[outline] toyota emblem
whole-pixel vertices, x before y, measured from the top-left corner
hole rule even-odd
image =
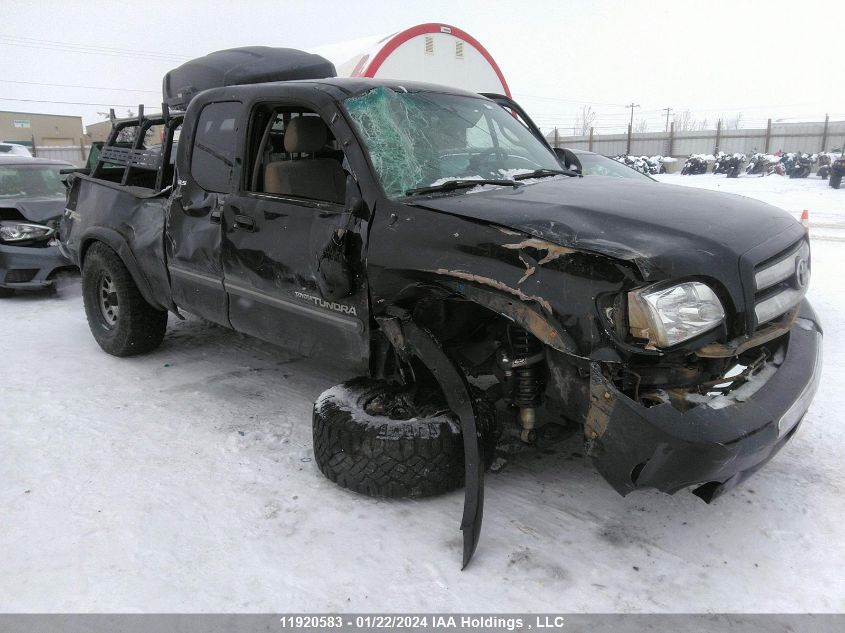
[[[809,263],[806,258],[798,258],[796,265],[795,278],[796,284],[799,289],[806,287],[809,282],[810,272]]]

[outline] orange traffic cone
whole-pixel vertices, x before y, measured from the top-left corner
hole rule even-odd
[[[809,232],[810,226],[809,217],[809,213],[807,209],[803,209],[800,220],[802,224],[805,228],[807,232]]]

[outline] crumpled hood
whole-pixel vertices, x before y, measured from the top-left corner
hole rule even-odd
[[[51,220],[59,219],[64,212],[65,204],[65,198],[60,197],[56,198],[37,198],[21,200],[6,200],[0,199],[0,209],[16,209],[23,217],[26,221],[37,223],[45,223]]]
[[[413,202],[430,209],[515,229],[563,246],[597,253],[634,262],[646,280],[701,274],[714,270],[725,270],[725,263],[738,261],[740,256],[756,246],[790,229],[800,238],[803,227],[786,212],[778,208],[749,198],[688,187],[607,177],[589,176],[582,178],[556,178],[516,188],[497,188],[480,192],[429,198]],[[737,263],[729,267],[737,271]]]

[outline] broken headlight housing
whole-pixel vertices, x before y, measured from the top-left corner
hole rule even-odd
[[[690,281],[670,286],[656,287],[652,286],[632,291],[628,294],[629,325],[631,334],[637,338],[648,339],[650,347],[667,348],[709,331],[723,323],[725,316],[725,311],[716,293],[705,283]]]
[[[11,243],[35,241],[49,238],[54,233],[54,229],[44,225],[15,221],[2,221],[0,224],[0,242]]]

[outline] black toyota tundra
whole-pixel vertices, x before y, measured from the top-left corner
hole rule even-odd
[[[378,496],[422,496],[465,486],[464,563],[473,555],[481,524],[484,473],[503,427],[510,425],[527,444],[547,425],[576,425],[595,467],[619,493],[650,487],[670,493],[689,488],[707,502],[746,478],[775,454],[795,433],[813,398],[820,376],[822,332],[818,318],[805,298],[810,275],[810,245],[804,227],[781,209],[745,198],[640,180],[578,175],[518,116],[496,101],[460,89],[402,81],[338,78],[327,60],[294,50],[256,47],[218,52],[185,64],[165,76],[163,113],[118,122],[91,173],[73,175],[60,234],[62,248],[82,270],[84,304],[92,333],[104,351],[120,357],[149,352],[162,343],[169,314],[187,312],[279,345],[326,358],[348,372],[350,381],[327,390],[316,402],[312,421],[315,459],[322,473],[343,487]],[[143,141],[156,124],[165,129],[162,147],[148,150]],[[134,128],[135,143],[117,145]]]

